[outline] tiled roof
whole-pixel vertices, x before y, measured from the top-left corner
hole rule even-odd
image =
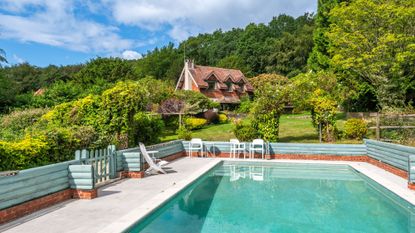
[[[226,88],[226,84],[223,84],[227,81],[232,81],[233,83],[237,83],[242,82],[246,83],[246,87],[247,91],[253,91],[253,87],[251,85],[240,70],[232,69],[228,69],[215,67],[203,66],[195,65],[194,68],[190,68],[189,70],[192,76],[197,84],[200,88],[207,88],[208,86],[207,80],[212,79],[217,79],[220,88]]]

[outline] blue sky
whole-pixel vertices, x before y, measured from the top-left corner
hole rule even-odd
[[[26,62],[39,66],[46,66],[50,64],[61,65],[82,63],[92,58],[97,57],[115,56],[127,59],[138,59],[149,50],[165,45],[170,41],[176,44],[190,36],[200,33],[211,32],[219,28],[226,30],[236,27],[243,27],[251,22],[269,22],[273,16],[283,13],[295,16],[301,15],[305,12],[316,12],[317,0],[192,0],[47,0],[0,0],[0,48],[6,52],[6,57],[10,64]]]

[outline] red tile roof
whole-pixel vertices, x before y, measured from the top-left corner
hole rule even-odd
[[[234,83],[238,83],[242,82],[246,84],[246,89],[249,93],[253,91],[253,87],[248,81],[240,70],[233,69],[229,69],[214,67],[195,65],[194,64],[194,68],[190,68],[189,70],[192,76],[199,87],[200,88],[207,88],[208,84],[205,80],[215,79],[217,80],[220,88],[227,88],[225,82],[230,81]]]

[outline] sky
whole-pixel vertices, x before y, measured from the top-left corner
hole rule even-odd
[[[120,57],[126,59],[139,59],[144,54],[156,47],[160,47],[172,42],[177,44],[189,37],[202,33],[208,33],[220,28],[225,31],[236,27],[244,27],[251,22],[258,23],[268,23],[273,17],[283,13],[296,17],[302,15],[306,12],[315,12],[317,7],[317,0],[167,0],[0,0],[0,49],[4,50],[6,58],[11,65],[25,62],[42,67],[52,64],[56,65],[79,64],[96,57]]]

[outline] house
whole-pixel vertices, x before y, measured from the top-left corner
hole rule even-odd
[[[191,90],[200,92],[212,100],[221,104],[222,109],[231,109],[239,104],[242,96],[252,96],[254,90],[252,86],[244,75],[240,70],[205,66],[195,65],[193,61],[187,60],[186,59],[185,64],[177,83],[176,90]]]

